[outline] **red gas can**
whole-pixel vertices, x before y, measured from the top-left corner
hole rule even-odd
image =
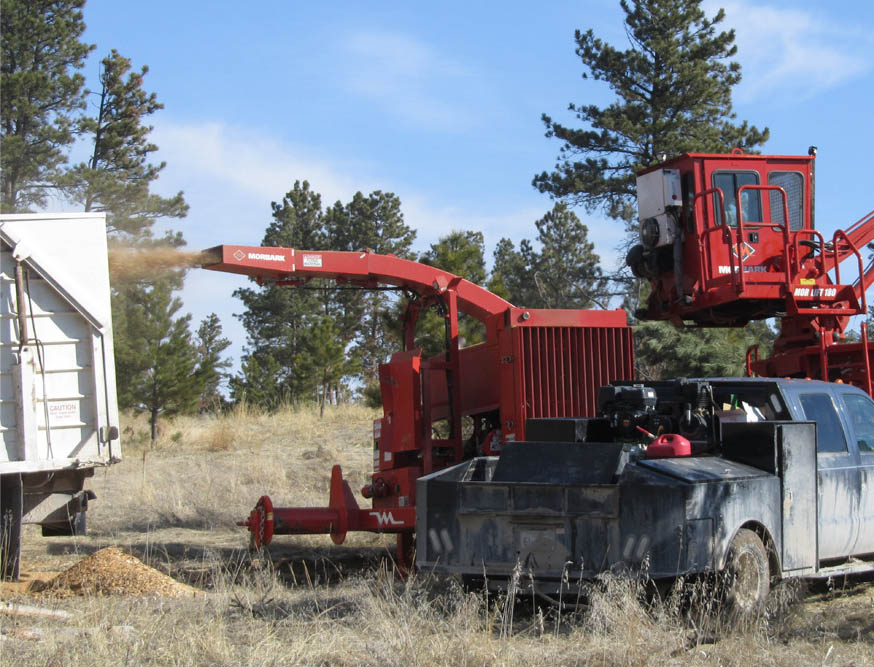
[[[686,457],[691,456],[691,445],[690,441],[681,435],[668,433],[660,435],[646,448],[646,458],[650,459],[661,458]]]

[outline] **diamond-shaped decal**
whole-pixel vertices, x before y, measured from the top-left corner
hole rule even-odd
[[[744,241],[741,246],[741,254],[740,256],[741,262],[744,262],[756,252],[756,248],[748,243]],[[737,249],[735,244],[732,244],[731,249],[732,254],[736,257],[738,257]]]
[[[245,257],[245,253],[242,251],[238,249],[238,250],[234,252],[233,257],[238,261],[242,261]]]

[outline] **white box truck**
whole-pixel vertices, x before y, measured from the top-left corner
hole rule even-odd
[[[121,460],[118,424],[105,218],[103,214],[76,213],[68,214],[0,214],[0,518],[3,522],[0,537],[0,577],[18,578],[23,523],[41,524],[43,535],[76,534],[84,531],[85,510],[93,494],[84,489],[85,478],[92,476],[96,468]]]

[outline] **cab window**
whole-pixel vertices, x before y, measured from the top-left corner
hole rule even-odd
[[[852,425],[859,451],[863,452],[874,452],[874,403],[868,397],[857,394],[846,393],[842,396]]]
[[[817,453],[835,453],[847,451],[847,445],[838,416],[830,396],[826,393],[801,393],[799,398],[806,420],[817,422]]]
[[[768,177],[769,185],[780,186],[786,193],[786,199],[788,207],[790,222],[790,230],[795,231],[802,227],[803,213],[803,176],[797,172],[785,172],[771,171]],[[784,224],[783,196],[777,191],[769,191],[769,198],[771,221],[777,224]]]
[[[789,414],[779,396],[772,387],[745,384],[731,385],[718,385],[713,385],[713,401],[724,409],[742,410],[747,413],[747,418],[765,421],[788,419]]]
[[[729,226],[736,227],[738,218],[737,195],[739,187],[746,185],[758,185],[760,176],[755,172],[715,172],[713,176],[713,187],[721,189],[724,197],[725,205],[725,213]],[[744,222],[762,222],[760,191],[753,190],[744,192],[741,201],[743,218]],[[720,202],[718,195],[714,193],[714,209],[716,213],[716,224],[722,224],[722,213],[719,209]]]

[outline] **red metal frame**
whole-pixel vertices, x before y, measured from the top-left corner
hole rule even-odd
[[[417,478],[475,455],[496,453],[500,442],[525,438],[525,420],[530,417],[595,416],[599,387],[617,379],[633,378],[633,338],[624,311],[547,310],[518,308],[480,286],[431,266],[371,252],[303,251],[289,248],[224,245],[205,251],[204,268],[250,276],[262,283],[301,287],[314,278],[332,278],[339,284],[370,288],[396,286],[416,295],[404,316],[404,348],[379,368],[384,416],[374,424],[374,473],[361,494],[372,501],[372,509],[360,509],[338,465],[332,471],[330,500],[328,508],[276,508],[265,495],[244,523],[256,548],[269,544],[274,534],[330,534],[335,543],[342,543],[348,531],[398,533],[397,556],[400,568],[410,567],[415,514],[415,490]],[[426,360],[415,347],[414,327],[422,308],[439,303],[449,324],[447,353]],[[485,324],[486,342],[461,349],[458,341],[458,316],[461,311]],[[449,437],[437,438],[432,425],[445,419]],[[463,434],[463,423],[473,426],[471,434]]]

